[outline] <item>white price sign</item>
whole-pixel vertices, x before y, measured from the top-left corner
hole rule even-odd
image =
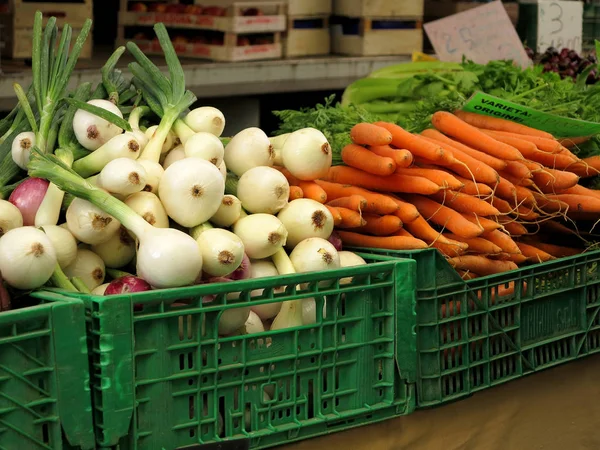
[[[583,10],[583,3],[578,1],[539,0],[538,5],[537,44],[537,52],[543,53],[548,47],[553,47],[559,50],[563,48],[567,48],[580,53],[582,48],[582,32]]]

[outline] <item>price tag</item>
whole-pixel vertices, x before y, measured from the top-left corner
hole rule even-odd
[[[582,49],[582,33],[583,11],[583,3],[578,1],[551,1],[539,1],[538,5],[537,42],[537,52],[543,53],[549,47],[553,47],[559,50],[566,47],[580,53]]]
[[[424,28],[432,44],[438,58],[442,61],[462,62],[463,56],[477,63],[485,64],[492,60],[512,60],[522,67],[528,67],[531,63],[502,3],[498,0],[481,6],[434,21],[425,24]]]

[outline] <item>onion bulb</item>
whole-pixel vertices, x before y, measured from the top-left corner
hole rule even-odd
[[[143,166],[136,161],[128,158],[118,158],[109,162],[101,171],[98,178],[98,184],[104,189],[114,194],[129,195],[141,191],[146,185],[146,172]]]
[[[263,260],[252,260],[250,266],[251,274],[251,278],[274,277],[279,275],[279,274],[275,266],[271,261]],[[252,306],[251,309],[260,319],[265,320],[275,317],[279,312],[281,308],[281,302],[273,302],[265,304]],[[251,297],[258,297],[263,295],[264,289],[256,289],[251,292]],[[284,288],[278,288],[276,292],[282,292]]]
[[[164,168],[159,163],[145,159],[140,159],[136,161],[145,169],[146,175],[146,183],[142,190],[148,192],[152,192],[153,194],[157,194],[160,181],[164,172]]]
[[[276,330],[297,327],[303,325],[303,304],[302,300],[289,300],[282,302],[280,310],[271,325],[271,330]],[[283,249],[281,249],[273,255],[272,260],[280,275],[284,275],[296,273],[296,271],[289,257]]]
[[[287,248],[293,249],[298,243],[307,238],[316,237],[326,239],[331,235],[334,227],[334,220],[330,211],[323,205],[315,200],[302,198],[291,201],[286,207],[281,210],[277,216],[282,222],[288,232]]]
[[[274,161],[274,154],[273,149],[267,136],[263,131],[258,128],[253,127],[242,130],[232,138],[225,148],[224,160],[229,171],[233,172],[238,176],[242,176],[246,171],[254,167],[261,166],[272,166]]]
[[[274,164],[278,166],[283,166],[282,153],[282,148],[285,142],[291,133],[287,133],[281,135],[269,138],[270,141],[275,153]]]
[[[138,192],[127,197],[124,203],[132,209],[152,226],[159,228],[169,228],[169,219],[163,205],[158,197],[154,194],[150,192]]]
[[[313,128],[304,128],[291,133],[285,141],[282,147],[281,154],[284,166],[289,170],[292,175],[301,180],[314,180],[326,176],[332,164],[332,154],[330,145],[322,132]]]
[[[113,236],[108,241],[92,246],[91,250],[99,256],[104,262],[107,267],[117,269],[123,267],[133,260],[136,250],[135,242],[127,230],[121,226]]]
[[[246,333],[249,334],[259,333],[265,331],[264,326],[259,316],[251,310],[245,324]]]
[[[159,186],[159,196],[169,216],[176,222],[185,227],[193,227],[209,220],[219,209],[224,193],[225,183],[218,169],[210,162],[197,158],[187,158],[172,164],[166,169]]]
[[[105,296],[114,295],[119,295],[140,292],[144,292],[148,291],[152,289],[150,285],[144,280],[134,276],[129,275],[113,280],[106,289],[104,293]]]
[[[317,323],[316,306],[316,300],[313,298],[302,299],[302,321],[304,325],[309,325]],[[327,317],[326,316],[326,299],[324,299],[324,303],[322,313],[323,318]]]
[[[226,228],[231,226],[240,218],[242,206],[240,200],[233,195],[227,195],[223,196],[220,206],[216,213],[211,217],[210,222],[217,226]]]
[[[91,289],[91,294],[94,295],[100,296],[104,296],[106,290],[110,284],[111,283],[104,283],[92,290]]]
[[[91,113],[80,109],[75,114],[73,121],[73,131],[78,142],[85,148],[92,151],[97,149],[114,137],[124,132],[121,128]],[[101,99],[95,99],[87,102],[88,104],[102,108],[122,118],[124,118],[119,108],[110,101]]]
[[[49,184],[45,179],[31,177],[26,179],[10,194],[8,201],[17,207],[21,213],[24,226],[35,225],[35,218],[38,211],[48,190]]]
[[[8,201],[4,200],[0,200],[0,237],[12,229],[22,227],[23,225],[23,218],[21,213],[19,209],[14,205]]]
[[[74,198],[67,210],[66,215],[66,219],[69,230],[78,240],[84,243],[92,245],[99,244],[108,241],[116,232],[120,228],[120,223],[113,217],[91,203],[85,200],[78,198]]]
[[[68,266],[64,269],[64,273],[70,278],[79,277],[90,291],[96,288],[104,282],[105,274],[105,265],[102,259],[96,254],[90,250],[79,248],[76,257],[72,264]]]
[[[21,227],[10,230],[0,238],[0,272],[8,285],[18,289],[27,290],[39,288],[49,280],[53,273],[57,263],[56,254],[50,240],[44,232],[33,227]]]
[[[175,134],[170,130],[162,147],[161,153],[166,153],[175,147],[177,138]],[[151,140],[159,126],[155,125],[150,127],[145,131],[145,135],[148,140]]]
[[[290,259],[297,272],[301,273],[318,271],[319,272],[340,267],[340,260],[338,252],[332,244],[326,240],[321,238],[309,238],[298,243],[290,255]]]
[[[59,226],[51,225],[46,225],[41,227],[51,242],[55,251],[59,266],[63,269],[72,264],[76,257],[77,253],[77,241],[69,230]]]
[[[241,239],[232,232],[218,228],[213,228],[205,231],[198,236],[197,241],[201,251],[203,259],[203,268],[204,272],[214,277],[219,277],[227,275],[235,271],[241,263],[244,256],[244,246]]]
[[[186,157],[198,157],[210,162],[219,168],[224,156],[224,147],[220,139],[211,133],[203,132],[198,132],[188,138],[184,145],[184,149]]]
[[[20,168],[27,171],[27,165],[29,162],[31,150],[36,144],[36,140],[35,133],[31,132],[22,132],[15,137],[12,143],[11,150],[11,155],[14,163]]]
[[[182,160],[186,158],[184,147],[181,144],[170,151],[166,156],[162,164],[162,165],[165,170],[169,167],[174,163],[178,161]]]
[[[207,132],[212,134],[217,137],[220,137],[225,127],[225,118],[222,112],[214,107],[206,106],[194,109],[187,114],[184,120],[188,127],[189,127],[196,132]]]
[[[289,196],[290,188],[289,184],[285,176],[279,171],[270,167],[261,166],[248,169],[239,179],[237,189],[237,194],[245,210],[251,213],[260,213],[275,214],[287,205]]]
[[[226,165],[224,161],[222,161],[220,165],[218,167],[222,175],[224,180],[226,181],[227,175],[227,170]]]
[[[250,307],[237,307],[225,310],[219,315],[218,331],[219,335],[230,335],[241,329],[245,325],[250,313]]]
[[[339,251],[338,253],[340,260],[340,267],[349,267],[363,265],[367,264],[365,260],[361,257],[353,252],[345,251]],[[353,279],[352,277],[347,277],[340,280],[340,285],[344,285],[352,283]]]
[[[252,214],[238,220],[234,225],[233,231],[242,241],[244,245],[246,253],[250,259],[261,259],[269,257],[273,255],[285,245],[287,237],[287,231],[279,219],[269,214]]]

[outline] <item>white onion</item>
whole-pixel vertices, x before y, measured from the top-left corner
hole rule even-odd
[[[170,130],[162,147],[161,153],[165,153],[168,152],[175,147],[177,139],[176,135]],[[145,131],[145,135],[148,140],[151,140],[159,126],[155,125],[150,127]]]
[[[117,231],[108,241],[92,246],[91,250],[99,256],[104,262],[106,267],[118,269],[126,265],[133,260],[136,250],[135,241],[124,227],[120,227]]]
[[[242,208],[241,202],[237,197],[227,194],[229,195],[224,195],[218,210],[211,218],[210,222],[217,226],[226,228],[232,226],[240,217]]]
[[[147,221],[150,224],[158,228],[169,228],[169,219],[163,205],[158,197],[154,194],[150,192],[138,192],[127,197],[124,203]]]
[[[363,265],[367,264],[365,260],[361,257],[353,252],[345,251],[339,251],[338,253],[340,260],[340,267],[349,267]],[[354,277],[347,277],[340,279],[340,285],[344,285],[352,283]]]
[[[12,143],[11,150],[11,155],[14,163],[22,169],[27,171],[27,165],[29,162],[31,150],[36,144],[36,140],[35,133],[31,132],[22,132],[15,137]]]
[[[197,241],[201,251],[203,259],[203,271],[214,277],[218,277],[227,275],[235,271],[241,264],[244,254],[244,245],[239,237],[229,231],[218,228],[213,228],[203,232],[198,236]]]
[[[225,126],[225,118],[222,112],[214,107],[205,106],[194,109],[187,114],[184,121],[188,126],[196,132],[208,132],[220,138]]]
[[[100,296],[104,296],[106,290],[110,284],[111,283],[104,283],[92,290],[91,289],[91,294],[94,295]]]
[[[50,240],[43,231],[29,226],[12,229],[0,238],[0,273],[8,285],[18,289],[27,290],[39,288],[49,280],[53,273],[57,263],[56,254]]]
[[[219,168],[224,156],[224,147],[220,139],[211,133],[203,132],[198,132],[188,138],[184,145],[184,149],[186,157],[198,157],[210,162]]]
[[[197,240],[203,232],[214,228],[209,222],[204,222],[206,223],[201,224],[189,229],[189,235],[195,240]]]
[[[70,278],[78,277],[86,285],[88,289],[93,290],[104,282],[105,274],[105,265],[102,259],[96,254],[90,250],[78,248],[76,257],[72,264],[68,266],[64,269],[64,273]]]
[[[169,167],[174,163],[178,161],[182,160],[186,158],[184,147],[180,145],[171,150],[166,156],[162,164],[162,165],[165,170]]]
[[[302,300],[302,321],[304,325],[308,325],[315,324],[317,320],[316,311],[316,302],[314,298],[308,298]],[[324,303],[322,313],[323,318],[327,317],[326,316],[326,301],[324,298]]]
[[[225,183],[218,169],[213,164],[199,158],[187,158],[172,164],[166,169],[159,186],[159,196],[169,216],[183,227],[193,227],[209,220],[218,210],[224,194]]]
[[[227,175],[227,170],[226,165],[224,161],[222,161],[220,165],[218,167],[222,175],[224,180],[226,181]]]
[[[284,166],[289,170],[292,175],[301,180],[314,180],[326,176],[332,164],[332,154],[330,146],[322,132],[313,128],[304,128],[291,133],[285,141],[282,147],[281,155]]]
[[[244,327],[245,323],[249,317],[250,311],[250,307],[238,307],[229,309],[223,311],[220,315],[218,326],[218,334],[223,336],[232,334]]]
[[[250,266],[251,278],[274,277],[279,275],[279,274],[275,266],[271,261],[263,260],[252,260]],[[265,304],[252,306],[251,310],[258,315],[259,319],[266,320],[275,317],[279,312],[281,308],[281,302],[274,302]],[[263,295],[264,289],[256,289],[251,292],[251,297],[258,297]],[[277,292],[282,292],[285,288],[281,288],[274,290]]]
[[[122,129],[106,120],[88,112],[80,109],[75,114],[73,121],[73,131],[78,142],[85,148],[92,151],[97,149],[114,137],[122,133]],[[124,118],[119,108],[109,100],[95,99],[87,102],[87,103],[104,109],[122,118]]]
[[[156,162],[145,159],[138,159],[137,161],[144,169],[146,173],[146,184],[142,190],[148,192],[152,192],[153,194],[157,194],[160,181],[164,172],[163,166]]]
[[[237,195],[241,202],[245,210],[251,213],[260,213],[275,214],[287,205],[289,196],[290,188],[289,184],[285,176],[279,171],[270,167],[261,166],[248,169],[239,179],[237,189]]]
[[[298,243],[290,255],[290,259],[297,272],[303,273],[308,272],[323,271],[340,267],[340,260],[338,252],[330,242],[321,238],[309,238]]]
[[[22,227],[23,225],[23,218],[21,213],[19,209],[14,205],[8,201],[4,200],[0,200],[0,237],[12,229]]]
[[[244,244],[245,250],[249,258],[254,259],[262,259],[273,255],[285,245],[288,233],[280,220],[273,216],[268,214],[252,214],[238,220],[234,225],[233,232],[238,235]]]
[[[114,218],[89,202],[79,198],[74,198],[67,210],[66,215],[66,219],[69,230],[78,240],[84,243],[92,245],[105,242],[113,236],[120,226],[119,221]]]
[[[269,138],[275,154],[274,164],[278,166],[283,166],[282,153],[282,148],[285,142],[291,133],[288,133]]]
[[[263,332],[265,331],[264,326],[262,322],[260,317],[254,312],[250,311],[248,318],[245,323],[246,333],[251,334]]]
[[[60,226],[50,225],[46,225],[41,227],[51,242],[55,251],[59,266],[63,269],[71,264],[75,260],[77,253],[77,241],[69,230]]]
[[[98,182],[101,187],[109,192],[124,195],[129,195],[141,191],[146,185],[146,172],[144,168],[141,164],[134,160],[126,158],[118,158],[109,162],[101,171],[98,178]]]
[[[271,330],[277,330],[301,326],[303,325],[303,305],[302,300],[288,300],[283,302],[282,302],[280,311],[274,319],[271,325]],[[273,262],[280,275],[286,275],[296,273],[296,270],[286,252],[282,248],[272,256]]]
[[[224,159],[228,170],[239,176],[243,175],[246,171],[254,167],[261,166],[272,166],[274,161],[274,153],[272,147],[268,138],[264,132],[258,128],[253,127],[241,131],[232,138],[225,148]]]
[[[325,206],[314,200],[301,198],[291,201],[286,207],[281,210],[277,216],[282,222],[288,232],[287,248],[293,249],[298,243],[307,238],[316,237],[327,239],[332,233],[334,226],[334,220],[332,214]]]
[[[144,132],[139,129],[132,129],[131,133],[135,136],[140,146],[140,150],[143,150],[148,143],[149,139]]]
[[[111,161],[118,158],[125,158],[137,160],[140,154],[141,147],[135,135],[129,132],[125,132],[114,137],[99,148],[86,156],[78,160],[73,163],[73,169],[80,175],[85,178],[98,173]]]

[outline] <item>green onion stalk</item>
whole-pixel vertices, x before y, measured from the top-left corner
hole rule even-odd
[[[169,77],[165,76],[143,53],[136,44],[131,42],[127,43],[127,47],[137,61],[128,65],[133,76],[133,83],[142,92],[144,99],[152,111],[162,119],[155,133],[142,152],[140,159],[149,160],[158,164],[163,145],[169,132],[176,122],[183,123],[179,118],[196,100],[195,94],[185,89],[185,78],[183,69],[174,49],[165,26],[161,23],[153,26],[164,54],[169,71]]]

